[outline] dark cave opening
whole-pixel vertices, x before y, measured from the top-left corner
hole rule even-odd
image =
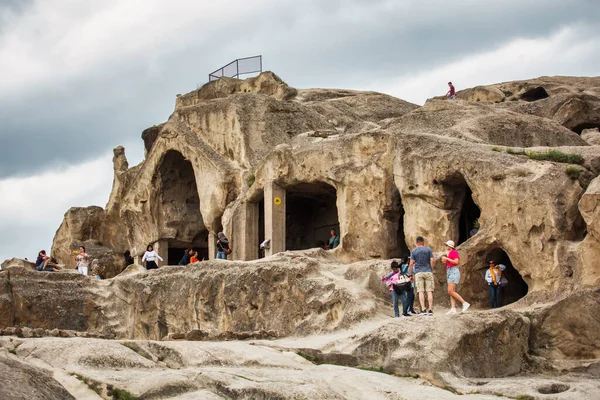
[[[338,235],[340,234],[337,207],[336,203],[337,197],[336,189],[331,185],[321,182],[312,183],[302,182],[286,188],[286,250],[300,250],[324,246],[330,238],[330,230],[334,229]]]

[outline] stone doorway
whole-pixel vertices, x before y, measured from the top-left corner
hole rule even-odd
[[[166,152],[158,169],[157,179],[159,180],[159,199],[157,203],[156,216],[158,223],[159,236],[167,243],[166,253],[168,265],[177,265],[184,254],[185,249],[194,248],[199,254],[199,259],[208,258],[208,232],[200,212],[200,203],[194,170],[190,161],[186,160],[180,152],[172,150]]]
[[[258,258],[265,258],[265,249],[260,249],[260,245],[265,239],[265,215],[264,210],[265,206],[264,201],[264,195],[258,204],[258,243],[256,244],[258,249]]]
[[[299,250],[325,246],[329,238],[331,229],[335,229],[339,236],[339,224],[336,200],[337,193],[335,187],[322,182],[310,183],[302,182],[286,188],[286,250]]]

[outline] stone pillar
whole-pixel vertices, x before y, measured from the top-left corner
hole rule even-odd
[[[264,203],[265,207],[264,211],[265,223],[265,239],[271,239],[270,248],[265,250],[265,257],[280,252],[285,251],[286,227],[286,194],[285,189],[270,181],[265,187],[264,192]]]
[[[208,237],[208,250],[209,260],[213,260],[216,259],[216,244],[217,236],[214,232],[209,232]]]
[[[242,208],[241,235],[239,235],[238,243],[240,243],[241,247],[236,255],[243,260],[253,260],[258,259],[258,252],[259,240],[258,236],[259,232],[259,203],[255,202],[246,202]]]
[[[159,240],[154,243],[153,247],[156,252],[164,261],[160,262],[160,266],[168,265],[168,241],[163,239],[164,240]],[[159,260],[157,260],[158,264]]]

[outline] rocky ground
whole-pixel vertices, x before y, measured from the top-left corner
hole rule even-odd
[[[151,272],[133,265],[119,277],[101,281],[71,273],[36,273],[18,265],[0,273],[2,295],[0,368],[6,371],[0,388],[3,398],[126,398],[125,393],[140,399],[194,399],[198,398],[253,399],[336,399],[508,398],[573,399],[600,397],[598,350],[600,323],[595,312],[600,301],[600,290],[574,292],[560,300],[554,297],[519,302],[497,310],[471,309],[467,314],[445,315],[447,307],[440,292],[434,317],[391,318],[390,299],[378,279],[388,268],[389,261],[367,261],[344,266],[324,251],[286,252],[254,263],[211,261],[183,267],[167,267]]]

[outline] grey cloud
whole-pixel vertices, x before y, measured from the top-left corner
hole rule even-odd
[[[0,92],[0,177],[29,174],[59,163],[79,163],[122,143],[140,143],[139,136],[144,128],[164,121],[172,111],[176,93],[188,92],[207,80],[207,74],[234,58],[263,53],[266,68],[274,71],[291,84],[298,87],[333,87],[362,88],[375,81],[385,81],[400,75],[432,68],[477,52],[490,50],[516,38],[531,38],[547,36],[567,25],[585,27],[588,33],[600,37],[600,31],[593,20],[600,12],[600,4],[592,1],[545,1],[543,8],[538,1],[431,1],[407,6],[407,2],[365,1],[347,2],[279,2],[260,14],[250,15],[243,21],[223,23],[222,30],[207,33],[202,27],[172,46],[153,49],[151,56],[137,55],[85,72],[84,77],[73,79],[19,98],[5,98]]]

